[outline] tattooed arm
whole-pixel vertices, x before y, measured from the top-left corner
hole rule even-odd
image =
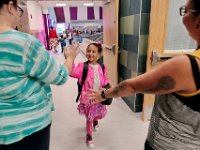
[[[124,81],[120,83],[115,87],[106,92],[106,97],[116,97],[125,96],[130,93],[132,94],[133,93],[156,93],[158,91],[165,91],[173,89],[175,86],[175,81],[172,77],[168,76],[162,76],[158,81],[157,86],[155,83],[155,87],[150,87],[152,88],[145,89],[140,92],[136,92],[137,88],[138,87],[134,88],[134,85],[131,85],[133,81],[130,79]]]
[[[119,97],[126,96],[137,93],[161,94],[164,94],[181,91],[184,92],[188,92],[195,91],[196,89],[191,69],[191,65],[187,56],[183,55],[181,55],[173,58],[165,62],[155,69],[151,71],[130,79],[125,80],[112,88],[111,88],[106,91],[105,90],[105,95],[107,98],[114,97]],[[98,100],[102,99],[101,94],[102,91],[93,91],[93,94],[92,99],[98,99]]]

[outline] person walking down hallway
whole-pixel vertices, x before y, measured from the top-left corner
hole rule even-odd
[[[69,45],[72,45],[73,37],[72,31],[69,31],[68,35]]]
[[[97,43],[91,43],[86,47],[86,52],[87,62],[82,63],[84,62],[78,64],[77,66],[73,65],[73,68],[71,73],[70,76],[74,78],[77,78],[79,83],[81,87],[80,94],[80,100],[78,96],[78,98],[80,102],[77,109],[78,109],[80,115],[84,115],[86,119],[86,143],[89,148],[93,148],[94,146],[92,134],[92,128],[93,128],[97,131],[99,127],[98,122],[98,121],[106,116],[107,111],[106,106],[100,103],[98,104],[91,104],[91,101],[87,98],[87,94],[91,93],[90,92],[89,89],[96,89],[96,90],[107,85],[108,84],[110,85],[107,74],[107,67],[103,64],[98,63],[98,60],[100,56],[102,51],[102,47],[101,44]],[[85,79],[84,81],[84,77],[85,75]]]
[[[49,41],[52,48],[52,51],[55,53],[59,52],[57,50],[57,48],[59,43],[58,38],[58,36],[56,31],[51,25],[49,33]]]
[[[183,22],[189,34],[197,43],[197,47],[194,52],[177,56],[168,60],[155,69],[151,71],[131,79],[126,80],[120,83],[116,86],[107,90],[96,91],[92,90],[92,94],[88,95],[90,99],[99,102],[103,101],[103,99],[114,97],[119,97],[126,96],[137,93],[149,93],[157,95],[154,105],[147,138],[145,145],[145,150],[200,150],[200,68],[200,0],[187,0],[185,6],[180,7],[180,14],[182,17]]]
[[[63,37],[65,36],[61,35],[59,39],[59,43],[60,41],[62,51],[61,52],[63,53],[65,45],[66,47],[66,43],[65,39],[67,39]]]
[[[0,0],[0,73],[0,146],[0,150],[49,150],[50,134],[50,130],[52,119],[53,104],[50,84],[61,85],[65,83],[72,70],[72,65],[77,53],[77,47],[69,46],[67,52],[65,49],[65,56],[66,60],[63,65],[58,64],[54,58],[50,56],[48,52],[40,42],[34,37],[28,34],[14,30],[20,21],[20,18],[23,14],[23,10],[19,5],[19,1],[15,0]]]

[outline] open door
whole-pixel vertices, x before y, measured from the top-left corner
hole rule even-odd
[[[119,4],[119,0],[109,0],[109,2],[105,2],[105,4],[103,7],[103,40],[104,48],[103,52],[104,62],[106,65],[108,69],[108,75],[109,79],[113,85],[116,85],[118,81],[118,70],[117,72],[118,64],[118,23],[118,18]]]
[[[176,55],[184,53],[186,49],[187,51],[189,48],[192,52],[195,48],[195,42],[191,39],[190,39],[186,30],[182,22],[182,18],[179,14],[179,7],[180,7],[185,4],[186,0],[151,0],[151,8],[150,21],[149,34],[148,47],[147,62],[146,67],[148,72],[149,71],[156,67],[164,61]],[[155,98],[155,95],[147,94],[144,95],[144,100],[142,118],[145,121],[149,120],[151,115],[152,110]]]

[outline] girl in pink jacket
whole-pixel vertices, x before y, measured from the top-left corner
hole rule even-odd
[[[107,112],[106,107],[107,106],[100,104],[102,103],[95,104],[91,104],[91,103],[87,96],[90,92],[90,89],[98,90],[100,88],[104,86],[108,83],[109,83],[107,73],[107,71],[106,66],[103,72],[102,68],[97,61],[99,59],[102,49],[101,44],[96,43],[92,43],[87,46],[86,52],[86,56],[88,60],[88,69],[87,76],[82,87],[82,90],[81,95],[79,100],[80,102],[78,106],[78,110],[81,115],[85,115],[86,119],[86,144],[87,144],[89,148],[93,148],[94,144],[92,140],[92,128],[93,126],[95,130],[98,130],[99,126],[98,125],[98,120],[104,118]],[[77,78],[80,84],[81,84],[83,70],[84,68],[84,63],[79,63],[77,67],[76,68],[73,64],[73,69],[71,75],[70,73],[70,77]]]

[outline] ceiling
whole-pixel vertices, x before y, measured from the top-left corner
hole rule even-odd
[[[71,6],[80,6],[84,4],[85,3],[89,3],[93,2],[94,4],[94,6],[102,6],[106,0],[58,0],[60,1],[56,0],[22,0],[26,2],[27,1],[32,1],[39,2],[41,6],[48,7],[55,7],[57,3],[66,3],[66,5]]]

